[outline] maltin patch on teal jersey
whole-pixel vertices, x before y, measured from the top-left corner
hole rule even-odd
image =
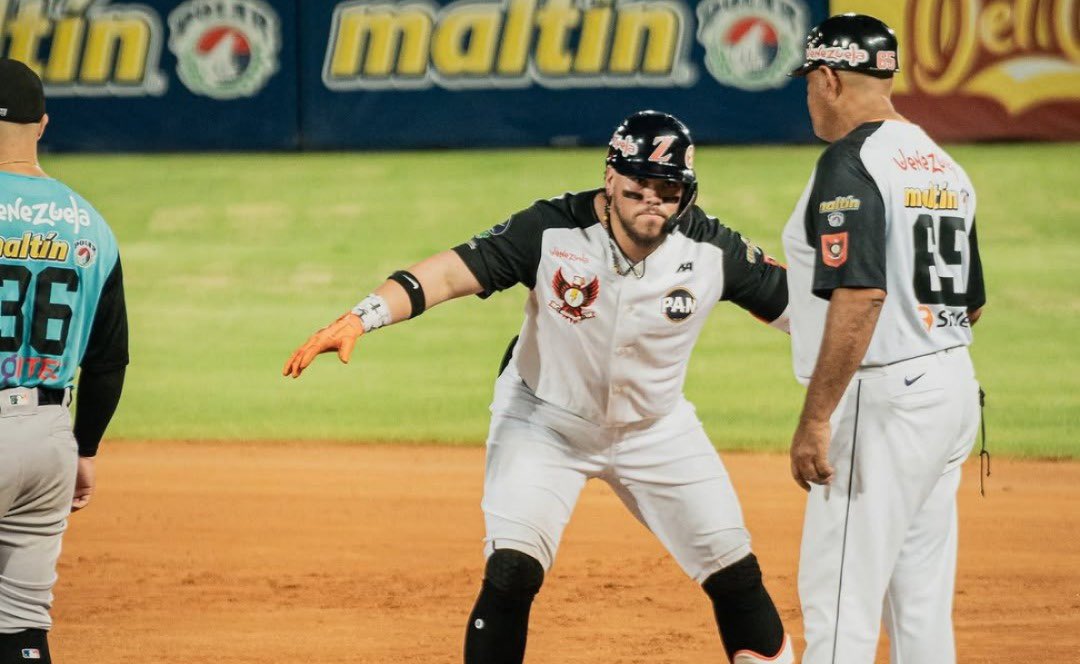
[[[71,246],[67,241],[58,238],[57,232],[41,233],[33,233],[28,231],[17,237],[10,237],[0,236],[0,257],[16,260],[26,260],[60,262],[66,262],[68,257]]]

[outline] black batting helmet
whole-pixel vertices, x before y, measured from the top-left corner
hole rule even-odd
[[[801,66],[791,72],[790,76],[804,76],[819,66],[825,66],[835,70],[852,71],[880,78],[889,78],[899,71],[898,42],[894,31],[879,19],[861,14],[847,13],[828,18],[810,31],[806,37],[805,60]]]
[[[679,182],[684,185],[682,198],[678,212],[665,224],[665,231],[671,232],[696,199],[697,185],[696,175],[693,167],[695,147],[689,130],[680,120],[669,114],[645,109],[627,117],[616,129],[610,141],[606,164],[622,175],[630,177],[653,178]]]

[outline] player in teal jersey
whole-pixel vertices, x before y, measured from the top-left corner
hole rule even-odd
[[[93,456],[118,403],[128,360],[126,312],[119,255],[115,237],[103,218],[80,196],[42,171],[37,159],[37,144],[48,121],[42,83],[29,67],[12,59],[0,59],[0,664],[51,662],[47,641],[56,565],[68,514],[88,505],[94,486]],[[74,427],[68,408],[80,366]]]

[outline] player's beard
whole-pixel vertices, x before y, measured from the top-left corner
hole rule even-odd
[[[664,221],[657,223],[642,220],[637,224],[633,224],[634,220],[631,216],[631,221],[627,221],[622,213],[618,200],[611,205],[611,216],[614,222],[619,224],[627,238],[634,244],[636,249],[647,255],[657,248],[666,238],[666,234],[663,230]],[[661,211],[657,210],[657,216],[663,216]]]

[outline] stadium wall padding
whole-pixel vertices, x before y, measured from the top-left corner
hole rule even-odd
[[[32,64],[45,80],[51,121],[42,146],[57,151],[239,150],[603,145],[619,118],[644,107],[668,111],[687,121],[699,143],[797,143],[815,141],[805,106],[805,82],[785,76],[801,59],[804,32],[830,12],[825,0],[279,0],[0,0],[0,53]],[[1080,140],[1080,0],[982,0],[943,4],[934,0],[832,0],[831,10],[873,12],[896,27],[901,39],[901,75],[897,80],[897,108],[946,141],[1021,138]]]

